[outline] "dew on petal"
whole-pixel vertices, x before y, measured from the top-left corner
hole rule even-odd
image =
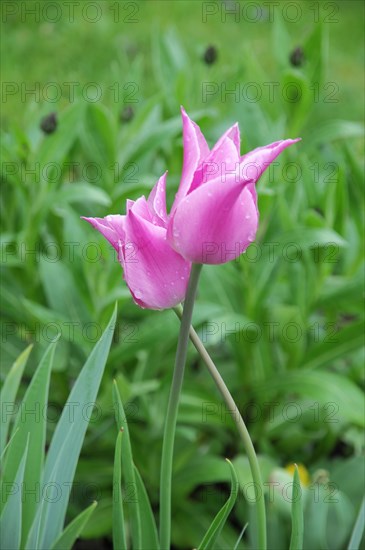
[[[252,217],[248,214],[246,216],[245,214],[245,219],[248,220]]]
[[[142,294],[140,290],[136,290],[135,289],[134,294],[137,299],[141,299],[142,298]]]

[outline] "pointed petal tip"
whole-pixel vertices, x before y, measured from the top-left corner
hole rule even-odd
[[[186,121],[191,121],[191,119],[188,114],[184,107],[181,104],[180,108],[183,121],[188,120]]]
[[[87,221],[89,224],[94,225],[97,223],[97,219],[92,217],[90,217],[80,216],[80,219]]]

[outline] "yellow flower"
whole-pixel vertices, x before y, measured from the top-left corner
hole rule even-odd
[[[310,476],[308,471],[305,467],[305,466],[301,464],[297,464],[301,485],[305,487],[308,487],[310,483]],[[295,464],[293,463],[289,463],[285,468],[285,469],[289,474],[294,475],[295,468]]]

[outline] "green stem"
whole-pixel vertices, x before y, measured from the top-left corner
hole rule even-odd
[[[181,322],[172,383],[170,391],[163,441],[161,468],[160,497],[160,542],[161,550],[170,550],[171,525],[171,494],[172,474],[173,452],[179,401],[183,379],[192,315],[199,276],[202,266],[201,264],[193,264],[191,271],[188,287],[181,318]]]
[[[267,545],[266,534],[266,511],[265,506],[264,491],[259,464],[255,450],[247,428],[235,402],[218,370],[193,327],[190,327],[190,338],[194,346],[202,358],[210,373],[230,412],[232,412],[232,416],[243,442],[246,451],[250,466],[252,477],[258,492],[258,497],[256,502],[256,506],[258,533],[258,548],[261,550],[266,550]],[[177,306],[173,309],[181,320],[182,314],[181,307]]]

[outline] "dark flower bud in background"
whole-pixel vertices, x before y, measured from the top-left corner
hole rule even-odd
[[[120,121],[123,122],[128,122],[132,120],[134,116],[134,111],[133,107],[129,106],[125,106],[122,110],[120,114]]]
[[[204,62],[208,65],[214,64],[217,59],[217,50],[214,46],[210,45],[211,46],[208,46],[203,56]]]
[[[289,59],[292,66],[298,67],[302,66],[304,61],[305,61],[304,52],[302,48],[303,47],[297,46],[291,53]]]
[[[54,113],[50,113],[42,118],[40,124],[40,129],[46,134],[51,134],[56,131],[58,121],[57,120],[57,113],[53,112]]]

